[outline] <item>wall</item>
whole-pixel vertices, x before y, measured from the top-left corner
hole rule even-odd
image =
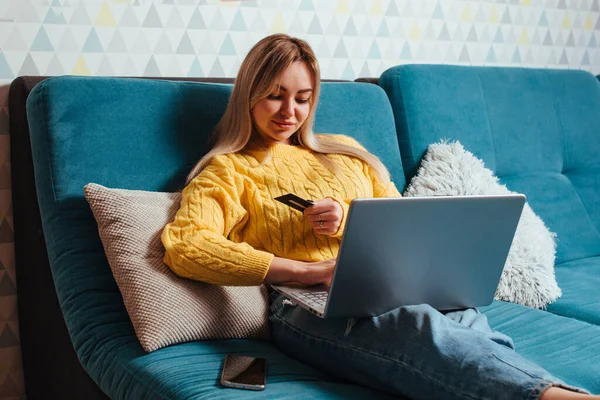
[[[258,1],[170,0],[157,1],[97,0],[1,0],[0,5],[0,86],[21,75],[59,75],[63,74],[141,76],[234,76],[245,53],[255,42],[269,33],[284,32],[304,38],[313,46],[320,60],[323,78],[351,79],[376,76],[392,65],[414,62],[583,69],[598,74],[600,70],[600,0],[501,0],[491,1],[441,0],[267,0]],[[10,202],[8,114],[6,105],[7,85],[0,88],[0,399],[19,398],[24,394],[18,342],[14,260],[12,245],[12,215]]]

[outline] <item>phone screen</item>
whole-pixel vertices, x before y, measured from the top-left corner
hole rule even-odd
[[[263,358],[257,358],[245,356],[226,355],[221,378],[221,383],[225,386],[247,389],[261,390],[265,388],[266,380],[266,360]]]

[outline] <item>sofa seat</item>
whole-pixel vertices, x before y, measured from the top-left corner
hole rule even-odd
[[[529,360],[541,366],[558,378],[576,386],[582,387],[593,393],[600,393],[600,327],[589,323],[558,315],[545,311],[505,302],[495,301],[489,306],[481,308],[493,328],[511,337],[515,344],[516,351]]]
[[[167,347],[149,354],[143,352],[132,332],[117,339],[113,333],[106,332],[106,336],[115,338],[111,342],[97,343],[93,356],[86,362],[86,369],[111,399],[239,399],[243,398],[264,399],[391,399],[387,394],[367,388],[338,381],[304,364],[287,357],[272,345],[265,341],[236,340],[193,342]],[[258,392],[222,388],[219,383],[220,371],[224,357],[228,353],[266,357],[268,365],[267,390]]]
[[[549,305],[547,310],[555,314],[570,317],[596,325],[600,327],[600,273],[600,257],[592,257],[568,262],[557,265],[555,269],[557,281],[562,290],[563,294],[555,303]]]

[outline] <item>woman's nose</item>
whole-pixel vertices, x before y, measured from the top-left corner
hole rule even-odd
[[[294,115],[294,111],[293,102],[291,101],[286,101],[282,104],[281,111],[280,109],[281,114],[287,117],[290,117]]]

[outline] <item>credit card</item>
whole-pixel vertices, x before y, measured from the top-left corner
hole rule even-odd
[[[306,200],[292,193],[287,194],[282,196],[276,197],[274,199],[282,203],[299,211],[303,212],[305,208],[313,205],[314,203],[310,200]]]

